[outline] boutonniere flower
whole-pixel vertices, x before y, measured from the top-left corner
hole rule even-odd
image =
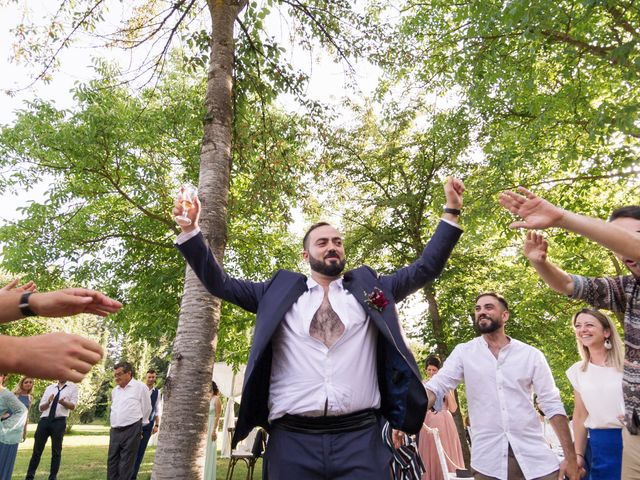
[[[364,292],[365,296],[365,303],[371,308],[381,312],[389,303],[384,294],[378,287],[374,287],[374,291],[370,293]]]

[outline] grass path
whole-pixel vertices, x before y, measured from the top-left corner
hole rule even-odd
[[[59,480],[99,480],[106,479],[106,466],[108,453],[109,435],[109,427],[97,425],[79,425],[74,427],[72,433],[65,436],[63,444],[61,468],[58,476]],[[30,424],[28,438],[19,447],[12,480],[24,480],[33,447],[33,434],[36,426]],[[155,455],[155,447],[149,446],[147,450],[138,476],[138,480],[150,480],[153,459]],[[42,457],[35,480],[47,480],[49,470],[51,454],[49,441]],[[217,459],[216,480],[224,480],[228,466],[228,459]],[[246,478],[246,468],[243,462],[239,462],[235,469],[233,479],[239,480]],[[261,480],[261,459],[256,466],[254,480]]]

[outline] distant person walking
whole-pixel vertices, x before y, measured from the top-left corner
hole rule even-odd
[[[152,411],[149,390],[145,384],[133,378],[133,368],[129,362],[119,362],[114,367],[114,375],[117,386],[112,390],[112,403],[110,415],[110,439],[109,443],[107,476],[108,480],[130,480],[133,473],[134,465],[142,436],[142,427],[148,423]]]

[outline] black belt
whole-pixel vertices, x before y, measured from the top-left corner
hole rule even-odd
[[[118,431],[122,431],[138,425],[141,424],[142,420],[139,420],[129,425],[120,427],[111,427],[113,430]]]
[[[299,415],[291,415],[287,414],[280,418],[276,419],[272,423],[273,425],[292,432],[317,434],[330,433],[341,433],[362,430],[378,422],[378,411],[374,409],[368,409],[342,415],[311,417]]]

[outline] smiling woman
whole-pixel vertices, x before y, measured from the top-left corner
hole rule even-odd
[[[621,474],[622,450],[622,432],[624,413],[624,404],[622,390],[622,371],[624,352],[624,347],[615,327],[607,316],[598,310],[582,309],[574,315],[572,320],[579,352],[582,359],[567,370],[567,376],[574,388],[575,404],[573,422],[575,445],[579,465],[588,470],[588,479],[597,480],[619,479]]]

